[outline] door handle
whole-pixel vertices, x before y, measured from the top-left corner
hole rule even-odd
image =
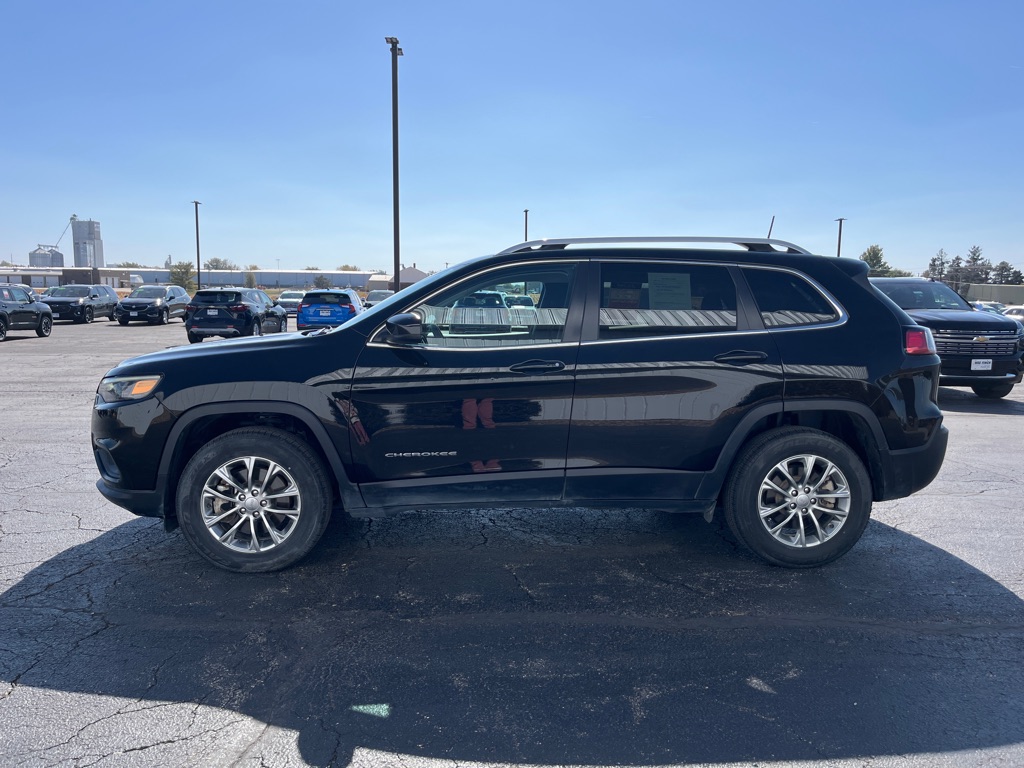
[[[768,357],[766,353],[758,351],[733,350],[729,352],[718,355],[713,358],[715,362],[731,364],[732,365],[744,365],[766,361]]]
[[[565,365],[562,361],[542,360],[530,360],[510,366],[509,370],[513,372],[527,374],[538,374],[559,371],[565,369]]]

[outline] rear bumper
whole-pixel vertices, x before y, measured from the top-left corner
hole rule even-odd
[[[938,473],[942,465],[948,442],[948,429],[944,426],[939,426],[928,442],[921,446],[910,449],[891,451],[882,459],[883,486],[875,500],[882,501],[906,497],[929,485]]]

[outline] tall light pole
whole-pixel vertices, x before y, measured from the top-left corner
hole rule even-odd
[[[847,218],[841,217],[835,220],[839,223],[838,233],[837,252],[837,258],[841,257],[841,251],[842,233],[843,223]]]
[[[199,221],[198,207],[201,203],[195,200],[193,202],[195,209],[196,248],[197,274],[197,291],[201,286],[201,271],[200,248]]]
[[[528,209],[524,209],[524,242],[529,241],[528,232]]]
[[[390,45],[392,64],[392,122],[393,156],[393,209],[394,231],[393,237],[394,245],[394,291],[400,290],[400,247],[399,202],[399,151],[398,128],[398,57],[403,55],[403,51],[399,46],[399,40],[395,37],[386,37],[385,41]]]

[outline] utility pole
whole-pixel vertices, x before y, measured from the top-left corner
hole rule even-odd
[[[528,213],[529,213],[528,209],[524,209],[524,242],[529,241],[528,232]]]
[[[403,51],[399,46],[399,40],[395,37],[386,37],[385,41],[390,45],[392,64],[392,122],[393,156],[393,178],[394,262],[394,291],[400,290],[400,229],[399,206],[399,150],[398,127],[398,57],[403,55]]]
[[[838,259],[841,255],[841,249],[842,235],[843,223],[847,218],[841,217],[835,220],[839,223],[838,233],[837,252],[836,256]]]
[[[200,248],[199,220],[198,207],[201,203],[195,200],[193,202],[195,209],[196,250],[197,278],[196,284],[198,291],[201,287],[201,271]]]

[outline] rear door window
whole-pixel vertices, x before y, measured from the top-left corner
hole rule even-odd
[[[598,339],[616,339],[732,331],[737,328],[737,302],[735,285],[726,266],[710,265],[632,262],[628,263],[605,263],[601,265],[601,290],[598,321]]]

